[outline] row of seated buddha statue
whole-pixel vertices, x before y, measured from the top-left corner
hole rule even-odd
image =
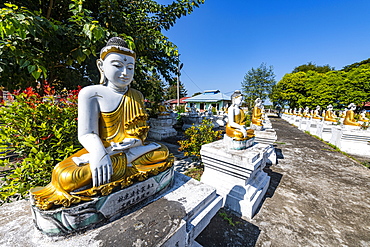
[[[291,110],[293,109],[286,110],[284,113],[288,115],[298,116],[301,117],[308,118],[330,122],[338,122],[340,118],[343,118],[343,125],[354,126],[361,126],[361,123],[366,123],[370,121],[366,116],[366,110],[362,110],[358,117],[358,122],[355,118],[355,114],[356,106],[354,103],[350,103],[346,109],[339,114],[338,118],[333,110],[333,105],[328,105],[327,109],[322,111],[322,113],[320,116],[320,106],[317,106],[315,110],[310,112],[307,106],[302,113],[302,108]]]

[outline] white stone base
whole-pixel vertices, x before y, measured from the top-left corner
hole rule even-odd
[[[177,131],[172,127],[170,127],[166,129],[160,129],[150,128],[149,132],[148,133],[148,137],[159,141],[167,138],[172,137],[177,135]]]
[[[222,140],[208,144],[202,145],[201,154],[205,169],[200,181],[216,188],[218,193],[224,198],[224,206],[245,217],[252,218],[256,211],[269,185],[270,177],[262,170],[266,164],[270,152],[273,148],[271,145],[257,144],[245,150],[227,150]]]
[[[276,131],[273,129],[266,129],[263,131],[255,131],[255,142],[258,143],[264,144],[273,145],[274,143],[277,139]]]
[[[256,124],[251,124],[250,127],[251,129],[260,131],[264,129],[264,126],[254,125]]]
[[[338,147],[342,151],[351,154],[358,155],[370,158],[370,131],[360,130],[354,130],[350,131],[345,129],[335,128],[333,132],[333,136],[330,142],[334,145]]]
[[[242,150],[247,148],[253,145],[254,143],[254,137],[250,139],[242,141],[237,141],[230,137],[225,134],[223,139],[225,147],[226,147],[229,149],[238,150]]]
[[[150,129],[148,135],[148,137],[156,140],[162,140],[169,137],[175,136],[177,135],[177,131],[172,127],[176,122],[177,121],[176,119],[169,116],[158,116],[158,118],[150,118]]]

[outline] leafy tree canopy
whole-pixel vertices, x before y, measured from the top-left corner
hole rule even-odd
[[[168,100],[173,99],[177,99],[177,83],[175,84],[170,85],[166,88],[165,95],[165,99]],[[186,97],[187,93],[187,91],[184,86],[182,82],[180,80],[179,85],[179,94],[180,98],[185,97]]]
[[[347,72],[351,70],[352,69],[357,68],[362,65],[365,64],[370,64],[370,58],[365,60],[364,60],[360,62],[354,63],[350,65],[344,66],[342,70],[343,71]]]
[[[328,65],[319,66],[314,64],[311,62],[309,62],[309,63],[295,67],[292,72],[293,73],[302,72],[315,71],[319,73],[325,73],[334,70],[334,67],[332,67]]]
[[[253,68],[247,72],[242,83],[242,91],[246,98],[247,105],[250,107],[254,105],[255,99],[259,98],[263,100],[267,99],[268,96],[271,92],[272,88],[275,84],[275,75],[273,71],[273,67],[271,66],[267,67],[265,63],[263,63],[256,69]]]
[[[312,109],[318,105],[325,109],[330,104],[334,106],[334,108],[341,109],[347,106],[352,102],[359,106],[364,102],[370,101],[370,64],[364,64],[356,68],[354,68],[347,72],[343,71],[330,71],[326,73],[320,73],[316,71],[301,72],[286,74],[273,88],[270,98],[274,104],[279,104],[283,106],[287,104],[292,108],[297,107],[305,107],[307,106]]]
[[[98,81],[98,71],[95,64],[100,50],[111,36],[119,36],[125,39],[131,49],[135,50],[137,56],[134,87],[142,91],[146,97],[153,95],[157,86],[161,84],[157,80],[163,80],[170,84],[175,82],[176,67],[179,62],[177,47],[164,36],[160,31],[170,29],[175,23],[177,19],[194,11],[205,0],[177,0],[168,5],[159,4],[153,0],[62,0],[56,1],[18,0],[15,5],[10,1],[0,6],[0,63],[1,85],[10,90],[32,86],[40,86],[46,81],[57,89],[68,88],[73,88],[79,85],[87,85]]]

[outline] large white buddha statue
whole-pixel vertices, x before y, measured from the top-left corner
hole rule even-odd
[[[78,98],[78,139],[84,148],[58,164],[53,170],[51,182],[45,187],[38,187],[31,190],[36,206],[42,209],[48,209],[55,205],[62,205],[67,207],[74,203],[91,200],[93,196],[110,194],[114,188],[125,188],[136,181],[142,181],[151,175],[155,175],[172,166],[173,162],[173,157],[165,146],[155,143],[145,143],[149,127],[147,123],[148,116],[145,111],[143,95],[138,91],[130,87],[134,74],[136,54],[128,49],[125,41],[116,37],[110,39],[105,47],[101,50],[97,65],[101,73],[100,84],[85,87],[80,92]]]

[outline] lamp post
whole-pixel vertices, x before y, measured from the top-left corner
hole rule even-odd
[[[182,69],[183,65],[183,63],[179,63],[178,67],[177,68],[177,108],[179,109],[180,91],[180,87],[179,85],[180,81],[179,77],[180,79],[180,70]]]

